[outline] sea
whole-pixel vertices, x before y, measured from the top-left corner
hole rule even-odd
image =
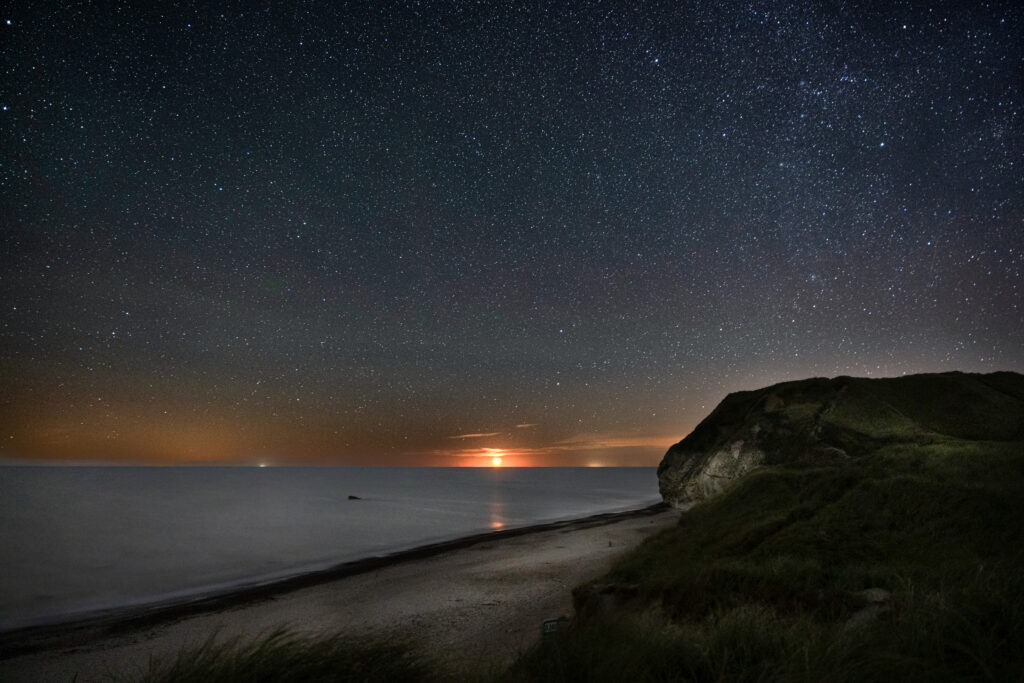
[[[0,466],[0,631],[76,620],[93,615],[204,596],[317,571],[351,561],[388,554],[476,534],[646,507],[660,501],[654,468],[516,468],[210,467]]]

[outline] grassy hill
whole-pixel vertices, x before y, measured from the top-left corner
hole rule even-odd
[[[508,680],[859,681],[1024,680],[1024,377],[1014,373],[979,375],[952,373],[877,380],[847,378],[806,380],[731,395],[685,440],[669,451],[698,457],[740,438],[755,439],[765,462],[683,515],[678,526],[646,542],[603,579],[574,591],[579,617],[571,630],[524,657],[508,674]]]
[[[874,453],[880,449],[898,446],[951,446],[959,449],[968,441],[1018,442],[1024,440],[1024,387],[1019,374],[1005,372],[982,375],[955,373],[916,375],[891,379],[819,378],[784,383],[757,390],[730,394],[684,440],[669,449],[658,470],[663,497],[673,504],[684,507],[720,491],[723,483],[759,465],[801,464],[819,465]]]

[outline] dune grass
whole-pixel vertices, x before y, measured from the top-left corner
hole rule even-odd
[[[187,649],[168,659],[151,661],[147,670],[126,678],[115,679],[123,682],[148,683],[318,683],[351,682],[371,683],[431,681],[438,677],[429,664],[414,655],[409,647],[401,643],[357,642],[340,636],[304,636],[282,629],[274,631],[252,641],[231,640],[226,642],[211,638],[198,647]]]
[[[750,473],[720,496],[685,513],[678,526],[650,539],[618,563],[609,576],[575,591],[580,618],[563,637],[547,641],[519,661],[504,678],[513,681],[866,681],[1024,681],[1024,463],[1024,443],[950,442],[892,446],[840,467],[769,467]],[[595,597],[609,586],[621,588],[612,608]]]
[[[861,625],[820,619],[811,614],[781,610],[756,602],[716,608],[697,619],[672,619],[657,609],[606,614],[585,620],[561,639],[547,641],[520,661],[503,678],[508,681],[737,681],[851,682],[860,681],[1021,681],[1024,671],[1020,582],[1009,586],[1005,576],[985,576],[966,589],[902,596],[898,608]]]

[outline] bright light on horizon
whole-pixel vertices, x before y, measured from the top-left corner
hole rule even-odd
[[[492,465],[496,467],[502,465],[502,458],[496,456],[492,458]]]

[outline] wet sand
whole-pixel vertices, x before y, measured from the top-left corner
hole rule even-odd
[[[606,573],[615,559],[645,538],[677,521],[678,511],[658,509],[596,517],[473,537],[359,563],[268,587],[260,587],[190,604],[168,606],[147,615],[119,616],[76,625],[7,634],[0,643],[5,659],[0,660],[0,681],[67,682],[85,683],[104,679],[107,673],[122,675],[145,669],[150,659],[166,657],[210,639],[251,638],[283,626],[300,633],[402,638],[450,672],[499,670],[539,639],[543,620],[572,615],[571,588]]]

